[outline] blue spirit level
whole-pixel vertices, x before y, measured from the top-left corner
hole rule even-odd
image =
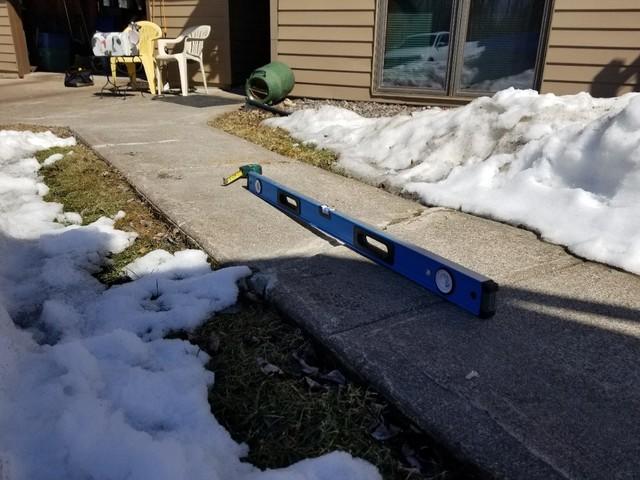
[[[490,279],[433,253],[394,238],[381,231],[349,217],[329,207],[292,190],[262,175],[260,168],[244,169],[248,190],[270,204],[301,222],[309,225],[337,239],[356,252],[404,276],[443,298],[481,318],[488,318],[494,315],[498,285]]]

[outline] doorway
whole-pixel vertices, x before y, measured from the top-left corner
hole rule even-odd
[[[132,21],[146,19],[146,8],[144,0],[23,0],[21,9],[30,63],[40,71],[64,72],[72,65],[88,65],[91,57],[91,37],[95,31],[121,31]]]

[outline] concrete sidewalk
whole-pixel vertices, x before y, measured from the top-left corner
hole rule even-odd
[[[283,312],[306,328],[356,372],[364,377],[439,441],[497,477],[524,479],[632,479],[640,476],[640,277],[570,256],[560,247],[541,242],[530,232],[445,209],[425,207],[383,191],[277,155],[207,126],[206,121],[215,115],[236,108],[241,99],[228,94],[156,100],[134,96],[125,99],[93,96],[95,89],[64,89],[61,76],[38,74],[19,80],[0,80],[0,123],[20,122],[71,127],[130,180],[151,201],[222,263],[247,263],[273,282],[268,295]],[[480,321],[400,277],[318,237],[247,192],[239,185],[220,188],[220,179],[241,164],[262,163],[266,175],[342,211],[489,276],[501,284],[496,317]]]

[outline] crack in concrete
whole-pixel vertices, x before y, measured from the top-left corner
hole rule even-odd
[[[424,207],[419,209],[411,211],[410,213],[402,216],[397,217],[384,224],[381,228],[381,230],[386,231],[388,228],[405,223],[410,223],[415,220],[421,218],[429,216],[437,213],[444,212],[450,212],[454,213],[457,212],[446,207]]]
[[[424,307],[430,307],[448,303],[443,300],[439,299],[435,299],[432,303],[422,305],[418,305],[413,307],[394,312],[389,313],[381,317],[374,320],[357,325],[346,328],[342,330],[336,331],[328,335],[329,338],[339,335],[351,332],[355,330],[373,325],[389,319],[395,316],[405,315],[416,312]]]

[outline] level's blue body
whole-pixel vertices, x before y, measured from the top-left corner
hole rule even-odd
[[[499,286],[490,279],[433,253],[394,238],[374,228],[347,216],[254,172],[250,172],[247,178],[249,191],[291,216],[320,230],[343,242],[348,247],[375,262],[387,267],[419,284],[439,296],[482,318],[492,317],[495,312],[495,296]]]

